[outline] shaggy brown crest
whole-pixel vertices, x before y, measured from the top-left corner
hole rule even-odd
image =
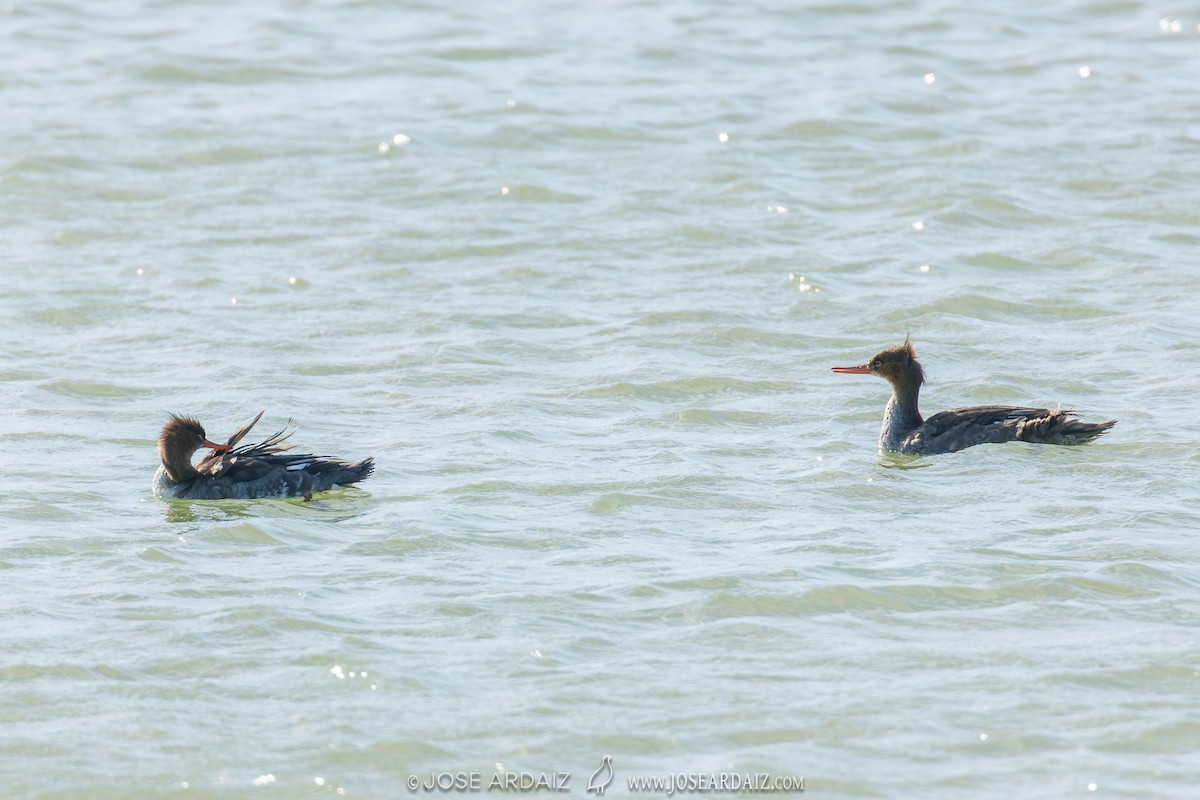
[[[203,426],[193,418],[172,414],[162,431],[158,441],[158,454],[171,480],[178,482],[194,477],[196,470],[190,461],[194,452],[204,446],[219,451],[228,447],[209,442]]]
[[[867,365],[872,373],[884,378],[894,385],[922,385],[926,380],[924,370],[918,359],[915,348],[907,337],[902,345],[888,348],[875,355]]]

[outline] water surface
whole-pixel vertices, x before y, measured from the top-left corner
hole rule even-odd
[[[347,2],[10,4],[1,11],[0,138],[1,343],[0,536],[0,783],[11,797],[400,797],[411,774],[571,771],[573,794],[609,754],[622,797],[629,777],[728,771],[804,776],[811,797],[1188,797],[1200,776],[1196,388],[1200,383],[1197,23],[1145,2],[741,4],[698,1],[649,4]],[[168,412],[194,414],[221,438],[265,408],[264,433],[294,419],[303,449],[379,462],[363,487],[301,502],[165,503],[150,497],[155,438]],[[929,371],[925,412],[971,403],[1066,404],[1121,424],[1091,447],[993,446],[911,463],[875,452],[886,385],[828,372],[900,341],[910,333]]]

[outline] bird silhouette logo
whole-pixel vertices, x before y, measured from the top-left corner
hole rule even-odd
[[[596,793],[598,797],[603,797],[607,788],[613,780],[614,774],[611,756],[606,755],[602,757],[602,764],[589,778],[586,790],[587,793]]]

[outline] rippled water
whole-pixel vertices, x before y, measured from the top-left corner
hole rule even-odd
[[[1143,2],[732,4],[693,2],[443,4],[366,2],[9,4],[0,16],[2,274],[0,494],[0,783],[12,797],[401,797],[412,774],[570,771],[574,795],[609,754],[621,797],[631,776],[728,772],[802,776],[811,797],[1190,797],[1200,776],[1200,687],[1197,388],[1200,383],[1199,19]],[[312,502],[164,503],[150,497],[155,438],[168,412],[193,413],[221,438],[265,408],[264,433],[294,419],[303,449],[379,461],[371,481]],[[911,333],[929,372],[925,411],[972,403],[1066,404],[1121,424],[1091,447],[992,446],[912,463],[875,452],[886,385],[827,369],[860,361]]]

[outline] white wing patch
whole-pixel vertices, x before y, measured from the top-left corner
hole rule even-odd
[[[288,464],[286,468],[287,471],[298,471],[305,470],[314,463],[315,459],[306,459],[308,460],[298,461]]]

